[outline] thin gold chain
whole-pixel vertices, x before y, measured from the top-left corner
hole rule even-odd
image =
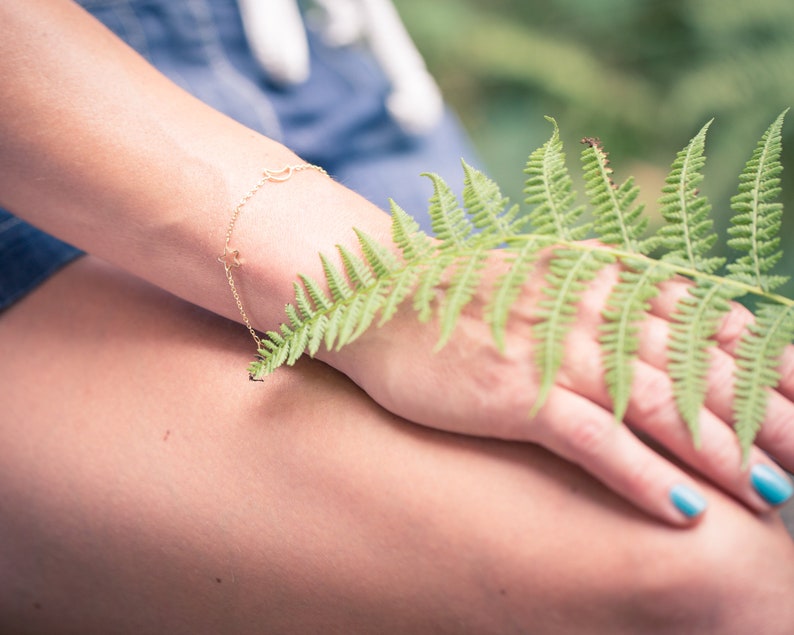
[[[233,269],[241,267],[242,263],[239,258],[240,254],[239,250],[231,248],[231,240],[235,225],[246,203],[268,182],[283,182],[289,180],[294,173],[307,170],[314,170],[327,175],[324,169],[315,165],[306,163],[304,164],[288,165],[276,170],[264,169],[262,177],[240,200],[234,209],[226,230],[224,252],[217,259],[224,267],[225,273],[233,298],[244,323],[257,346],[258,351],[261,347],[261,340],[253,327],[241,300],[232,272]]]

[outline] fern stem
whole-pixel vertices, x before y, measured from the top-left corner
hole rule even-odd
[[[659,265],[675,274],[691,279],[705,280],[737,290],[736,297],[751,295],[771,302],[789,307],[794,306],[794,299],[778,294],[765,291],[762,287],[719,275],[707,273],[695,268],[676,264],[669,261],[661,261],[637,252],[629,251],[606,245],[595,245],[591,242],[569,241],[549,236],[548,246],[557,246],[578,251],[600,251],[609,255],[620,261],[642,260],[651,265]],[[537,241],[538,236],[528,235],[521,235],[508,238],[505,242],[509,245],[520,245],[530,238]]]

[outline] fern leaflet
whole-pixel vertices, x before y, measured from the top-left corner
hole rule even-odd
[[[540,320],[533,330],[537,347],[535,355],[540,376],[538,396],[531,412],[532,416],[539,411],[549,394],[564,356],[564,341],[575,319],[578,300],[587,286],[586,283],[592,280],[600,269],[614,260],[609,254],[596,250],[579,251],[564,249],[558,249],[549,263],[549,273],[546,277],[547,286],[543,290],[545,297],[539,301],[536,315]]]
[[[689,428],[696,447],[700,445],[699,420],[707,390],[707,377],[709,369],[709,347],[713,346],[713,339],[721,319],[730,308],[728,301],[738,294],[736,290],[722,284],[702,280],[689,289],[687,295],[679,301],[674,315],[676,319],[671,326],[668,353],[668,369],[673,382],[673,392],[679,412]]]
[[[582,153],[582,161],[587,194],[595,217],[594,228],[597,235],[605,244],[620,246],[627,251],[642,253],[648,253],[648,243],[640,240],[647,228],[648,220],[642,216],[644,205],[634,205],[640,190],[631,178],[618,187],[612,180],[613,171],[609,164],[607,155],[598,139],[587,137],[581,141],[588,146]]]
[[[623,261],[629,268],[622,271],[619,278],[610,295],[603,313],[605,321],[600,327],[601,333],[599,339],[602,349],[606,383],[613,405],[613,410],[616,420],[621,421],[624,416],[629,402],[633,377],[633,363],[638,353],[640,323],[649,309],[649,301],[658,294],[658,284],[672,276],[672,272],[659,263],[642,261],[637,259]]]
[[[529,213],[529,218],[537,234],[551,236],[564,240],[578,240],[587,236],[588,226],[576,226],[584,210],[582,206],[573,206],[576,196],[573,191],[572,180],[565,164],[565,156],[556,121],[547,118],[553,125],[553,136],[540,148],[531,154],[524,171],[527,176],[524,190],[526,205],[535,206]]]
[[[734,390],[734,426],[742,448],[745,465],[749,456],[749,451],[765,415],[769,389],[774,387],[779,380],[779,374],[776,369],[779,358],[784,348],[794,338],[794,306],[781,306],[764,303],[758,308],[755,324],[751,325],[749,331],[741,340],[738,350],[737,369]]]
[[[705,257],[716,241],[717,237],[713,230],[713,223],[709,217],[711,206],[706,197],[701,195],[697,187],[704,178],[700,171],[705,163],[704,149],[706,135],[712,121],[709,121],[677,156],[662,191],[663,195],[659,200],[661,213],[666,222],[658,232],[666,252],[662,258],[678,265],[702,272],[712,273],[722,266],[724,259],[716,257]]]
[[[775,200],[780,192],[780,174],[783,170],[780,160],[782,147],[781,132],[786,110],[780,114],[763,135],[740,177],[738,194],[731,199],[731,206],[735,213],[728,233],[733,237],[728,240],[728,246],[746,253],[728,266],[729,276],[770,292],[787,281],[788,277],[772,275],[768,273],[783,255],[780,249],[780,230],[783,205]]]

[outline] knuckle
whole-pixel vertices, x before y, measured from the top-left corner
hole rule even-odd
[[[794,346],[788,346],[781,357],[780,363],[778,369],[780,376],[779,385],[784,386],[791,386],[794,382]]]
[[[720,434],[721,438],[710,443],[708,439],[704,439],[699,455],[703,457],[704,465],[702,469],[715,474],[738,473],[742,460],[740,448],[731,435],[724,436]]]
[[[575,422],[567,432],[563,441],[571,455],[579,457],[581,462],[589,463],[586,459],[600,456],[604,453],[607,442],[613,426],[605,425],[603,421],[593,417],[583,417]]]
[[[670,379],[662,373],[655,373],[642,377],[636,377],[635,386],[632,391],[631,404],[632,419],[652,422],[671,417],[678,418],[674,401],[672,397],[672,388]]]
[[[711,351],[710,355],[709,376],[709,383],[721,391],[725,390],[732,392],[735,379],[736,366],[732,358],[723,351],[717,349]]]
[[[777,450],[784,448],[794,448],[794,413],[787,409],[786,412],[776,413],[774,418],[765,422],[762,426],[760,434],[763,441],[764,446],[770,449],[771,453],[775,454]],[[775,395],[771,396],[774,400]]]
[[[624,467],[624,483],[625,491],[635,497],[640,497],[648,492],[652,492],[658,489],[658,483],[657,462],[652,460],[644,460],[640,459],[631,461]]]
[[[730,349],[737,345],[741,337],[746,331],[749,324],[753,322],[753,314],[745,307],[739,304],[733,303],[730,309],[723,319],[715,335],[717,342],[721,345]]]

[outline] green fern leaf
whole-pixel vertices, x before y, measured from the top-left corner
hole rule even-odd
[[[345,320],[347,309],[345,305],[337,303],[333,305],[327,314],[327,322],[323,339],[326,350],[333,350],[337,347],[337,343],[340,331]]]
[[[384,306],[386,302],[391,289],[391,283],[387,280],[377,280],[363,297],[363,301],[360,307],[360,312],[357,316],[355,328],[352,331],[348,339],[343,340],[340,336],[340,342],[338,346],[354,341],[359,337],[368,329]]]
[[[780,136],[783,118],[781,114],[764,135],[741,177],[730,244],[744,253],[723,277],[715,273],[723,260],[707,255],[715,240],[708,200],[699,194],[708,122],[675,159],[660,200],[665,226],[659,231],[661,258],[650,258],[652,240],[642,238],[646,223],[632,178],[614,186],[606,154],[592,139],[582,154],[586,185],[600,242],[580,242],[590,227],[582,221],[583,207],[577,205],[555,121],[551,140],[530,155],[526,168],[526,191],[534,233],[488,177],[464,163],[463,210],[448,185],[434,174],[430,212],[438,240],[426,235],[398,205],[392,201],[392,240],[399,254],[357,231],[363,259],[344,247],[338,249],[342,270],[321,254],[325,286],[303,275],[295,286],[295,301],[286,307],[286,322],[263,338],[259,358],[248,369],[255,380],[284,364],[293,364],[304,352],[314,355],[322,344],[334,350],[355,340],[376,322],[380,325],[391,319],[409,296],[420,320],[438,319],[440,330],[438,348],[450,339],[460,315],[480,288],[483,265],[496,247],[505,247],[507,270],[498,278],[485,305],[484,317],[500,350],[504,350],[509,316],[525,285],[539,250],[555,245],[532,332],[540,388],[531,414],[540,409],[552,388],[564,356],[564,342],[574,322],[583,290],[605,264],[619,261],[624,267],[607,301],[599,338],[604,357],[606,382],[618,420],[623,418],[629,402],[638,347],[638,329],[661,282],[675,275],[689,277],[694,283],[673,314],[668,357],[676,405],[697,444],[699,416],[705,399],[710,350],[715,331],[731,300],[750,292],[761,301],[756,321],[739,345],[734,406],[736,431],[746,455],[764,418],[768,390],[778,382],[777,359],[794,334],[794,301],[770,292],[781,280],[768,272],[779,258],[780,206],[773,200],[779,189]]]
[[[398,205],[394,201],[390,201],[392,224],[392,240],[402,253],[404,260],[409,263],[423,260],[436,250],[434,242],[423,232],[416,221]]]
[[[713,229],[713,223],[709,217],[711,206],[707,198],[699,193],[698,186],[703,179],[701,171],[705,163],[704,151],[706,134],[712,122],[709,121],[677,156],[662,191],[663,195],[659,200],[661,213],[666,223],[658,232],[666,252],[663,259],[681,266],[703,272],[712,273],[722,266],[724,259],[715,257],[706,257],[707,253],[715,243],[717,236]]]
[[[342,246],[337,246],[344,268],[349,280],[352,284],[354,289],[361,289],[370,286],[374,280],[372,273],[365,263],[348,249]]]
[[[413,306],[421,322],[427,322],[431,319],[439,297],[439,287],[446,272],[455,260],[455,256],[450,253],[441,252],[421,271],[420,278],[414,295]]]
[[[309,341],[310,331],[309,325],[305,323],[295,329],[290,338],[289,353],[285,362],[288,365],[294,365],[297,360],[306,350]]]
[[[728,231],[732,238],[727,241],[729,246],[746,254],[727,266],[731,277],[769,292],[787,281],[788,277],[769,275],[769,271],[781,259],[780,234],[783,205],[776,200],[780,190],[780,174],[783,168],[780,162],[782,147],[781,138],[783,121],[788,109],[777,117],[763,135],[740,177],[739,193],[731,199],[731,206],[735,213]]]
[[[315,316],[313,326],[309,333],[308,341],[306,345],[306,351],[311,357],[315,356],[323,342],[328,322],[328,316],[322,313]]]
[[[456,260],[454,264],[454,271],[439,310],[440,315],[441,333],[435,350],[439,350],[446,344],[453,332],[461,311],[473,298],[480,282],[480,274],[488,254],[488,249],[478,248],[471,253]]]
[[[368,264],[376,278],[382,278],[397,270],[400,266],[399,261],[393,253],[367,234],[359,230],[354,228],[356,234]]]
[[[509,199],[503,196],[497,184],[482,172],[462,161],[464,176],[463,201],[465,208],[475,227],[482,231],[481,236],[486,237],[496,236],[503,239],[508,236],[514,236],[526,222],[526,217],[518,217],[519,205],[509,207]]]
[[[348,302],[340,305],[339,311],[340,315],[338,326],[338,332],[334,349],[338,350],[353,341],[353,335],[362,319],[364,314],[364,306],[370,294],[354,294]]]
[[[335,265],[322,253],[320,257],[333,302],[338,303],[352,296],[354,292],[343,275]]]
[[[451,189],[441,177],[432,173],[423,173],[433,182],[433,194],[430,200],[429,213],[433,230],[437,238],[442,241],[440,250],[452,250],[465,247],[473,231],[473,227],[460,206],[457,198]]]
[[[607,244],[619,246],[630,252],[648,253],[648,243],[640,240],[647,227],[647,219],[642,216],[644,206],[635,202],[639,194],[639,189],[631,178],[618,187],[612,180],[613,169],[609,166],[608,157],[599,140],[595,138],[586,137],[581,141],[588,146],[582,153],[582,160],[586,190],[594,215],[594,229],[600,240]]]
[[[265,348],[259,351],[260,359],[253,362],[249,366],[248,371],[252,379],[260,379],[263,375],[272,373],[273,371],[284,364],[289,354],[289,349],[281,333],[274,331],[268,331],[266,334],[267,339],[262,341]]]
[[[315,310],[309,297],[303,287],[296,282],[292,284],[296,300],[296,306],[299,312],[300,319],[303,320],[311,319],[315,312]]]
[[[532,410],[532,416],[537,413],[544,403],[553,385],[564,356],[564,341],[575,319],[578,301],[588,282],[594,278],[599,269],[615,260],[609,254],[596,250],[557,249],[549,264],[549,272],[546,279],[548,286],[543,289],[544,297],[538,303],[537,315],[539,322],[534,326],[533,333],[536,344],[536,361],[540,375],[538,396]]]
[[[377,325],[381,326],[390,320],[396,313],[399,307],[403,302],[414,290],[419,274],[418,269],[414,267],[406,267],[395,274],[392,279],[392,284],[390,292],[386,298],[381,309],[381,317]]]
[[[299,328],[302,324],[303,320],[294,305],[288,303],[285,307],[285,312],[293,328]]]
[[[299,274],[299,277],[308,294],[318,311],[324,311],[330,308],[332,304],[317,282],[310,277],[303,274]]]
[[[671,325],[668,352],[668,370],[673,382],[673,393],[679,412],[689,428],[696,448],[700,445],[699,423],[701,411],[705,400],[710,357],[708,349],[714,345],[713,339],[722,318],[730,309],[729,301],[738,295],[738,291],[723,284],[715,283],[710,280],[699,280],[697,284],[689,288],[687,296],[680,300],[674,313],[674,321]]]
[[[529,275],[539,249],[546,244],[543,240],[524,240],[519,247],[513,246],[510,250],[514,252],[509,261],[510,266],[507,272],[498,278],[491,298],[485,307],[484,318],[489,325],[495,341],[500,351],[505,351],[505,332],[511,309],[521,292],[525,281]]]
[[[737,355],[737,370],[734,391],[734,426],[742,448],[745,465],[749,456],[749,451],[764,419],[770,389],[777,385],[780,377],[776,367],[784,348],[794,337],[794,305],[783,306],[764,303],[758,308],[755,322],[740,342]]]
[[[658,294],[658,284],[672,276],[672,272],[657,262],[649,262],[633,258],[623,263],[630,268],[622,270],[617,284],[613,287],[603,315],[605,321],[600,327],[599,341],[602,348],[606,383],[613,405],[613,410],[616,420],[622,421],[629,402],[634,375],[633,364],[638,355],[640,323],[650,308],[650,300]]]
[[[573,190],[572,180],[565,163],[565,155],[555,119],[545,117],[553,126],[553,136],[540,148],[531,154],[524,171],[527,176],[524,189],[526,205],[535,206],[529,213],[529,218],[537,234],[556,237],[562,240],[579,240],[587,235],[588,227],[577,224],[584,210],[582,206],[573,206],[576,196]]]

